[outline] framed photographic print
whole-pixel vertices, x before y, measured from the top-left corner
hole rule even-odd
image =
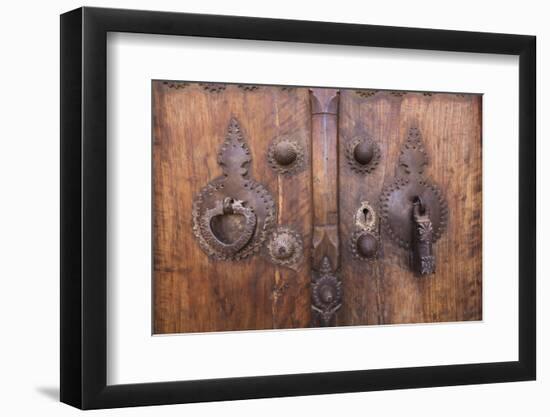
[[[61,401],[85,409],[531,380],[536,375],[535,258],[535,38],[530,36],[145,11],[82,8],[61,15]]]

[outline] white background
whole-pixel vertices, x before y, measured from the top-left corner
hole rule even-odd
[[[299,44],[144,35],[116,33],[108,36],[108,118],[108,296],[108,384],[114,384],[350,370],[508,361],[517,361],[518,227],[518,57],[510,56]],[[483,93],[483,322],[425,324],[421,325],[352,327],[315,330],[311,329],[151,336],[151,170],[151,106],[150,79],[182,79],[201,80],[352,87]],[[345,355],[326,355],[326,351],[337,351],[344,347]],[[218,63],[236,61],[240,64],[222,67]]]
[[[54,4],[35,2],[4,5],[2,18],[2,82],[0,112],[2,116],[0,177],[2,182],[1,229],[2,291],[0,314],[3,333],[0,358],[2,402],[0,406],[6,415],[72,415],[78,412],[57,402],[58,388],[58,361],[59,187],[59,116],[58,93],[59,89],[58,14],[82,4],[71,1],[61,1]],[[541,302],[550,295],[550,285],[544,278],[550,271],[547,263],[539,262],[539,376],[536,382],[336,395],[286,399],[263,400],[104,411],[93,413],[103,415],[227,415],[304,415],[367,414],[440,416],[489,415],[549,415],[547,393],[550,389],[550,366],[545,354],[550,340],[550,329],[545,320],[550,312],[549,304]],[[340,1],[331,3],[284,1],[266,3],[234,0],[230,2],[204,0],[187,4],[180,1],[134,1],[88,1],[88,5],[321,20],[378,24],[534,34],[538,36],[538,74],[546,68],[550,51],[545,46],[550,34],[543,2],[525,1],[512,3],[468,1],[450,3],[413,1],[375,2]],[[549,193],[542,188],[550,173],[550,164],[543,168],[541,162],[549,151],[548,144],[539,139],[549,132],[542,120],[544,105],[539,97],[550,94],[549,87],[538,78],[539,155],[539,214],[550,209]],[[539,237],[539,259],[549,250],[549,219],[539,215]]]

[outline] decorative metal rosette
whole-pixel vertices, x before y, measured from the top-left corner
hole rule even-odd
[[[371,137],[365,136],[361,136],[359,137],[355,137],[347,142],[345,152],[347,161],[352,170],[360,174],[366,174],[372,172],[376,167],[380,160],[381,152],[377,143]]]
[[[305,153],[302,145],[298,141],[287,138],[281,138],[272,142],[268,150],[268,162],[272,169],[278,173],[284,175],[290,175],[295,174],[302,170],[304,166]]]
[[[299,233],[288,227],[280,226],[272,234],[267,244],[267,247],[271,262],[283,266],[294,267],[300,262],[303,256],[303,246],[302,239]]]
[[[317,315],[322,325],[327,326],[329,325],[336,312],[342,306],[343,291],[342,284],[332,269],[328,257],[324,257],[321,264],[320,270],[314,274],[314,279],[312,285],[312,308],[315,315]]]
[[[362,261],[371,262],[376,261],[380,255],[379,235],[373,231],[357,230],[352,235],[350,242],[350,250],[354,257]]]

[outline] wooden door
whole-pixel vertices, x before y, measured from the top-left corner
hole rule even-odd
[[[327,325],[362,325],[481,320],[481,97],[477,95],[401,92],[153,81],[153,243],[154,333],[169,333],[296,328]],[[426,196],[438,239],[433,242],[434,273],[420,275],[412,260],[419,250],[401,248],[390,223],[396,220],[384,211],[398,184],[406,180],[402,152],[413,140],[421,144],[425,162],[414,153],[408,160],[422,172],[411,179],[428,188]],[[372,251],[365,256],[357,249],[366,241]],[[439,203],[429,200],[436,189]],[[404,210],[411,214],[413,203]]]
[[[300,236],[303,242],[311,241],[311,172],[308,168],[310,134],[309,98],[307,89],[153,81],[153,86],[154,244],[154,333],[172,333],[308,327],[311,319],[309,289],[310,263],[302,261],[286,268],[268,262],[267,235],[255,252],[240,260],[217,260],[204,252],[193,233],[193,201],[210,182],[225,174],[217,156],[228,135],[232,119],[237,122],[251,157],[247,178],[265,187],[273,202],[274,217],[270,231],[285,226]],[[271,167],[268,159],[269,147],[275,141],[285,139],[296,142],[303,151],[301,166],[291,175],[280,174]],[[303,245],[302,259],[310,258],[309,245]]]
[[[440,189],[448,207],[447,225],[439,240],[433,245],[436,260],[435,273],[420,277],[411,270],[408,251],[395,244],[381,218],[380,231],[381,252],[375,262],[362,262],[353,257],[351,251],[342,251],[344,302],[337,318],[339,325],[414,323],[481,320],[481,227],[482,223],[481,176],[481,96],[475,95],[345,90],[341,92],[341,105],[339,119],[340,145],[340,215],[342,236],[349,241],[354,231],[353,217],[363,201],[370,201],[380,215],[383,211],[381,194],[391,186],[399,174],[399,159],[412,128],[419,130],[427,158],[424,179]],[[381,149],[378,165],[366,175],[351,171],[345,148],[350,139],[357,137],[371,137]]]

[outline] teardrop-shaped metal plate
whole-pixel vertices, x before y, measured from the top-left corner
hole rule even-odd
[[[424,148],[419,130],[411,127],[406,141],[402,148],[399,160],[398,174],[394,181],[385,187],[380,198],[381,206],[381,218],[385,229],[393,240],[400,246],[406,249],[411,249],[413,231],[412,212],[414,199],[420,197],[428,209],[433,226],[433,241],[437,240],[445,230],[448,218],[448,208],[443,195],[438,186],[425,179],[423,175],[425,167],[428,163],[428,156]]]
[[[218,154],[218,163],[223,171],[223,176],[217,178],[206,185],[194,199],[192,216],[193,222],[193,232],[204,252],[216,260],[236,260],[245,258],[254,253],[258,252],[260,247],[266,239],[275,221],[275,206],[270,193],[263,185],[249,178],[248,168],[251,161],[250,151],[236,119],[232,118],[229,124],[227,134]],[[230,230],[229,235],[237,236],[233,242],[224,242],[221,233],[217,233],[212,224],[214,217],[223,215],[223,211],[220,207],[220,203],[229,198],[238,203],[233,209],[234,214],[242,214],[245,218],[244,222],[234,222],[232,226],[237,230]]]

